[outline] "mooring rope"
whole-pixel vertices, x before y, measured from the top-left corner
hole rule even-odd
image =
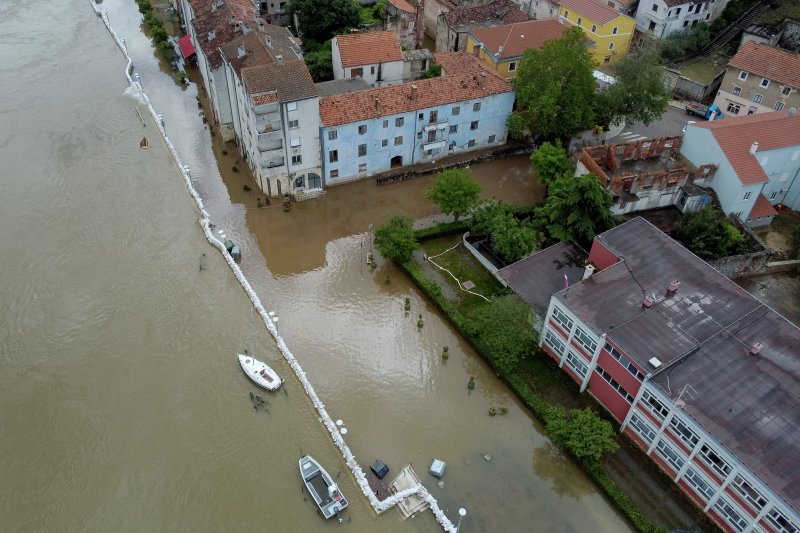
[[[278,332],[274,323],[239,266],[227,252],[224,243],[218,240],[210,228],[211,219],[198,192],[194,187],[188,166],[184,165],[171,141],[166,133],[162,117],[157,113],[150,100],[137,81],[132,78],[133,62],[127,51],[124,39],[120,38],[110,23],[107,12],[96,5],[93,0],[89,0],[95,12],[103,21],[107,29],[127,60],[125,75],[130,85],[140,93],[179,171],[183,177],[188,190],[200,210],[201,216],[199,222],[208,241],[219,250],[231,269],[262,319],[270,334],[274,339],[281,353],[294,372],[330,434],[334,443],[339,449],[360,488],[376,513],[380,514],[396,505],[404,499],[413,496],[418,496],[428,503],[437,521],[445,531],[454,533],[457,529],[438,505],[437,501],[421,483],[380,501],[373,492],[364,473],[311,384],[300,364],[291,352]]]

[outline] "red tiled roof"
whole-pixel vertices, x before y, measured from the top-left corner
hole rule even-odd
[[[273,59],[266,46],[259,37],[258,32],[251,32],[246,35],[239,36],[226,45],[221,48],[221,52],[227,61],[238,75],[243,67],[254,66],[273,62]],[[239,58],[240,47],[244,47],[245,54]]]
[[[320,114],[323,126],[327,127],[398,114],[419,109],[425,109],[497,94],[513,92],[512,85],[498,76],[484,72],[478,73],[466,73],[435,78],[418,80],[414,82],[333,96],[320,99]],[[416,85],[416,99],[412,99],[412,85]],[[380,99],[380,113],[375,100]]]
[[[183,58],[185,59],[196,53],[195,48],[191,41],[191,35],[185,35],[179,39],[179,44]]]
[[[396,7],[398,9],[405,12],[411,13],[415,13],[415,8],[408,3],[404,0],[389,0],[389,3]]]
[[[741,69],[746,71],[795,88],[800,88],[800,55],[759,43],[749,41],[744,44],[730,61],[729,66]]]
[[[264,93],[276,93],[278,98],[282,102],[288,102],[306,99],[318,96],[318,92],[304,61],[300,60],[293,60],[282,64],[272,63],[242,68],[241,76],[247,92],[251,95],[258,95]]]
[[[749,215],[748,219],[753,219],[777,215],[778,214],[769,201],[763,194],[759,194]]]
[[[258,106],[270,103],[278,102],[278,97],[276,92],[271,92],[269,93],[256,95],[252,97],[252,101],[255,106]]]
[[[552,18],[548,19],[535,20],[486,28],[475,29],[471,33],[483,46],[500,59],[522,56],[527,49],[539,49],[546,41],[561,38],[570,26],[561,21],[561,19]]]
[[[621,15],[617,10],[604,3],[601,3],[596,0],[560,0],[560,4],[565,8],[579,14],[588,19],[599,24],[604,25],[610,22]]]
[[[434,62],[442,66],[443,71],[442,75],[449,75],[479,72],[486,70],[486,64],[481,60],[462,50],[451,52],[438,52],[434,54]]]
[[[450,26],[455,26],[486,23],[505,24],[527,21],[531,18],[523,12],[510,0],[495,0],[487,4],[479,6],[459,8],[455,8],[444,14],[445,21]]]
[[[790,146],[800,145],[800,116],[789,117],[787,111],[780,111],[737,117],[731,117],[716,121],[697,123],[691,126],[709,129],[742,183],[748,185],[768,182],[769,179],[757,159],[758,152]],[[749,152],[754,141],[760,143],[755,157]]]
[[[337,45],[339,49],[343,67],[350,67],[368,64],[392,61],[402,61],[403,57],[396,32],[390,31],[380,31],[336,36]]]

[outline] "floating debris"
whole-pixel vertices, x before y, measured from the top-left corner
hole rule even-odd
[[[492,459],[491,455],[487,454],[486,454],[482,457],[488,462],[490,462]]]
[[[145,149],[149,148],[149,139],[148,141],[147,137],[143,137],[140,141],[139,147],[141,148],[139,149]]]

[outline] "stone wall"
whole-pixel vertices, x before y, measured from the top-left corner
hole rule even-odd
[[[774,253],[751,229],[735,220],[736,226],[744,233],[752,247],[756,250],[749,253],[729,256],[714,260],[708,263],[730,279],[768,273],[769,260]]]

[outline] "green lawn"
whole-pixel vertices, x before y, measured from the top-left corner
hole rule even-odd
[[[470,280],[476,285],[472,291],[489,298],[494,294],[506,292],[504,288],[474,257],[461,242],[462,235],[453,235],[424,241],[420,244],[428,257],[439,256],[432,259],[440,266],[447,269],[463,283]],[[475,301],[484,301],[461,290],[455,280],[445,272],[440,271],[443,277],[452,288],[461,296],[455,304],[470,304]],[[437,255],[451,248],[457,244],[455,248],[442,255]]]
[[[785,0],[776,7],[769,9],[757,17],[755,21],[760,24],[763,24],[772,27],[777,28],[784,18],[789,18],[795,20],[800,20],[800,1],[794,0]]]
[[[692,80],[705,84],[709,83],[721,72],[725,69],[729,60],[728,56],[718,53],[681,68],[681,74]]]

